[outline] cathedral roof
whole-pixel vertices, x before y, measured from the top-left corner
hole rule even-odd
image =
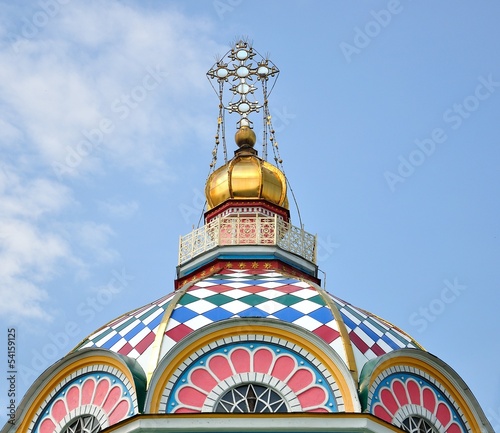
[[[371,313],[356,307],[329,293],[314,283],[287,273],[274,263],[262,262],[236,262],[237,269],[225,267],[209,276],[187,283],[181,289],[147,305],[127,313],[110,322],[89,336],[78,346],[77,350],[90,347],[103,348],[136,359],[149,374],[160,359],[177,344],[190,334],[211,323],[238,318],[264,318],[293,324],[318,336],[333,348],[345,363],[359,373],[367,361],[397,349],[406,348],[421,348],[415,340],[399,328]]]

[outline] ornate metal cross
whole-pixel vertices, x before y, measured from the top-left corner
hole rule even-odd
[[[223,58],[216,62],[214,65],[207,73],[208,78],[217,80],[219,84],[219,98],[225,109],[230,113],[236,112],[241,115],[239,126],[245,125],[250,126],[251,122],[247,119],[250,112],[258,112],[267,102],[267,83],[270,78],[273,78],[273,85],[279,73],[278,68],[268,59],[263,57],[253,49],[248,42],[241,40],[236,43],[232,49],[225,54]],[[263,96],[264,100],[261,104],[255,99],[254,93],[257,89],[256,85],[259,80],[263,91]],[[224,83],[229,83],[231,94],[229,101],[224,102],[223,97],[223,93]]]

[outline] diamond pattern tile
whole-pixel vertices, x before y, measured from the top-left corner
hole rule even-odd
[[[187,325],[192,332],[207,324],[230,318],[243,317],[258,317],[278,319],[304,327],[330,343],[340,337],[338,326],[330,309],[314,287],[302,281],[286,277],[274,271],[227,269],[218,274],[193,284],[180,299],[171,316],[172,323],[167,326],[166,335],[168,344],[174,344],[190,333],[186,328]],[[195,316],[187,322],[182,320],[188,309],[199,315],[198,320]],[[162,347],[162,353],[166,353],[170,347]],[[185,324],[181,332],[178,323]]]
[[[112,321],[90,336],[80,345],[78,349],[94,347],[107,349],[117,353],[130,356],[137,358],[141,357],[152,344],[155,338],[156,332],[167,307],[174,293],[172,293],[148,305],[132,311]]]
[[[339,310],[349,335],[352,345],[368,360],[400,348],[417,348],[418,346],[412,338],[394,326],[361,309],[355,307],[336,297],[330,295]]]

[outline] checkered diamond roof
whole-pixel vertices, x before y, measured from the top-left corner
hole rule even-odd
[[[331,346],[348,365],[349,353],[353,354],[359,372],[368,360],[399,348],[419,347],[414,340],[398,328],[370,313],[349,304],[338,298],[326,293],[315,285],[273,270],[251,269],[224,269],[218,273],[187,285],[177,291],[176,303],[171,305],[174,292],[146,306],[128,313],[109,323],[84,340],[78,348],[99,347],[135,358],[146,370],[149,365],[150,348],[162,328],[160,358],[189,334],[209,324],[228,319],[256,317],[279,320],[299,326],[318,336]],[[166,327],[160,328],[160,322],[165,322]]]
[[[390,323],[366,311],[353,306],[338,298],[330,295],[341,314],[343,323],[346,327],[358,366],[358,370],[369,360],[400,348],[419,348],[418,344],[408,335],[401,330]]]
[[[150,348],[155,339],[158,328],[165,312],[174,294],[172,293],[136,310],[129,312],[109,323],[89,336],[79,345],[77,349],[81,349],[89,347],[95,347],[102,348],[134,358],[144,367],[147,363]]]
[[[231,318],[256,317],[276,319],[296,324],[316,334],[329,343],[333,342],[340,337],[340,331],[328,304],[315,288],[304,282],[294,278],[290,278],[274,271],[225,269],[218,274],[191,285],[180,299],[172,312],[163,343],[162,353],[165,353],[185,336],[207,324]]]

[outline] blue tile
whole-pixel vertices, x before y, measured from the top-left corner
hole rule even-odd
[[[377,334],[364,323],[363,322],[359,324],[359,328],[361,329],[375,342],[381,338],[381,336]]]
[[[391,339],[389,337],[387,334],[384,334],[381,338],[384,342],[388,344],[392,349],[398,349],[401,347]]]
[[[184,306],[180,306],[180,307],[174,309],[174,310],[171,317],[177,321],[181,323],[183,323],[199,315],[200,314]]]
[[[239,313],[238,314],[239,317],[268,317],[270,313],[265,312],[262,310],[256,307],[251,307]]]
[[[308,315],[318,321],[324,324],[325,323],[329,322],[334,319],[333,315],[331,311],[328,307],[323,306],[314,311],[309,313]]]
[[[296,283],[298,282],[298,280],[292,279],[275,279],[275,277],[271,277],[268,279],[249,279],[245,281],[247,283],[253,286],[255,286],[271,282],[274,283],[285,285]]]
[[[287,322],[292,322],[304,316],[305,314],[295,309],[290,307],[287,307],[275,313],[273,313],[273,316],[277,317],[278,319],[283,320]]]
[[[123,337],[128,341],[129,341],[143,329],[145,328],[145,325],[141,322],[140,322],[135,326]]]
[[[153,330],[153,329],[159,325],[164,315],[164,312],[160,314],[147,325],[149,329]]]
[[[341,310],[341,312],[342,318],[346,326],[351,330],[353,330],[357,328],[356,322],[355,324],[349,317],[344,314],[343,315]]]
[[[227,319],[234,316],[234,314],[220,307],[217,307],[203,314],[206,317],[213,321],[218,321]]]
[[[222,285],[233,282],[232,280],[228,279],[218,279],[208,278],[203,281],[206,281],[212,283],[216,285]],[[212,286],[207,286],[209,287],[206,287],[209,291]]]
[[[115,344],[122,338],[119,334],[117,334],[115,335],[101,346],[99,346],[105,349],[109,349]]]

